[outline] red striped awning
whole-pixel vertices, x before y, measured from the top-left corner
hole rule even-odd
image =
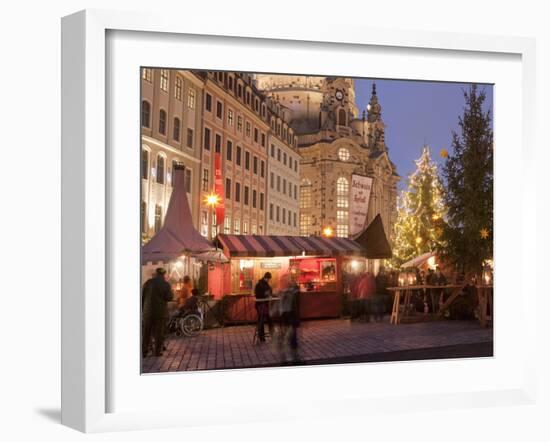
[[[360,245],[351,239],[334,237],[328,238],[317,236],[288,236],[266,235],[233,235],[221,234],[217,237],[223,248],[225,254],[229,257],[268,257],[291,256],[300,256],[304,255],[309,256],[320,255],[327,256],[365,256],[366,252]]]

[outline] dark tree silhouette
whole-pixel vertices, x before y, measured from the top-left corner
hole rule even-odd
[[[460,134],[453,131],[452,138],[453,151],[447,158],[443,170],[443,176],[446,186],[444,197],[447,214],[443,230],[443,238],[445,246],[439,251],[456,265],[458,270],[480,274],[485,260],[492,259],[493,249],[493,135],[490,111],[484,112],[483,106],[486,96],[484,90],[478,90],[477,85],[472,85],[468,91],[464,91],[465,105],[463,115],[459,117]]]

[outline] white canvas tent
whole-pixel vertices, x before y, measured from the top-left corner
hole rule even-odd
[[[142,246],[141,253],[142,264],[149,262],[167,262],[185,255],[189,256],[203,253],[216,251],[216,248],[207,240],[194,228],[186,192],[184,185],[184,166],[175,166],[173,173],[173,181],[174,185],[168,206],[163,226],[151,239],[148,243]]]
[[[435,252],[427,252],[412,259],[406,262],[401,265],[401,268],[407,268],[418,267],[425,263],[426,261],[432,257],[433,257],[437,256]]]

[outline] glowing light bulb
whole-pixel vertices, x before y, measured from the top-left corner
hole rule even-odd
[[[210,207],[213,207],[217,206],[220,202],[220,198],[216,193],[212,193],[207,195],[206,194],[205,201],[204,199],[206,205]]]

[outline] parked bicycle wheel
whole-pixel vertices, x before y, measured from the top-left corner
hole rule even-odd
[[[203,325],[203,321],[199,316],[194,314],[190,314],[183,318],[181,323],[182,331],[185,335],[190,337],[198,335],[202,331]]]

